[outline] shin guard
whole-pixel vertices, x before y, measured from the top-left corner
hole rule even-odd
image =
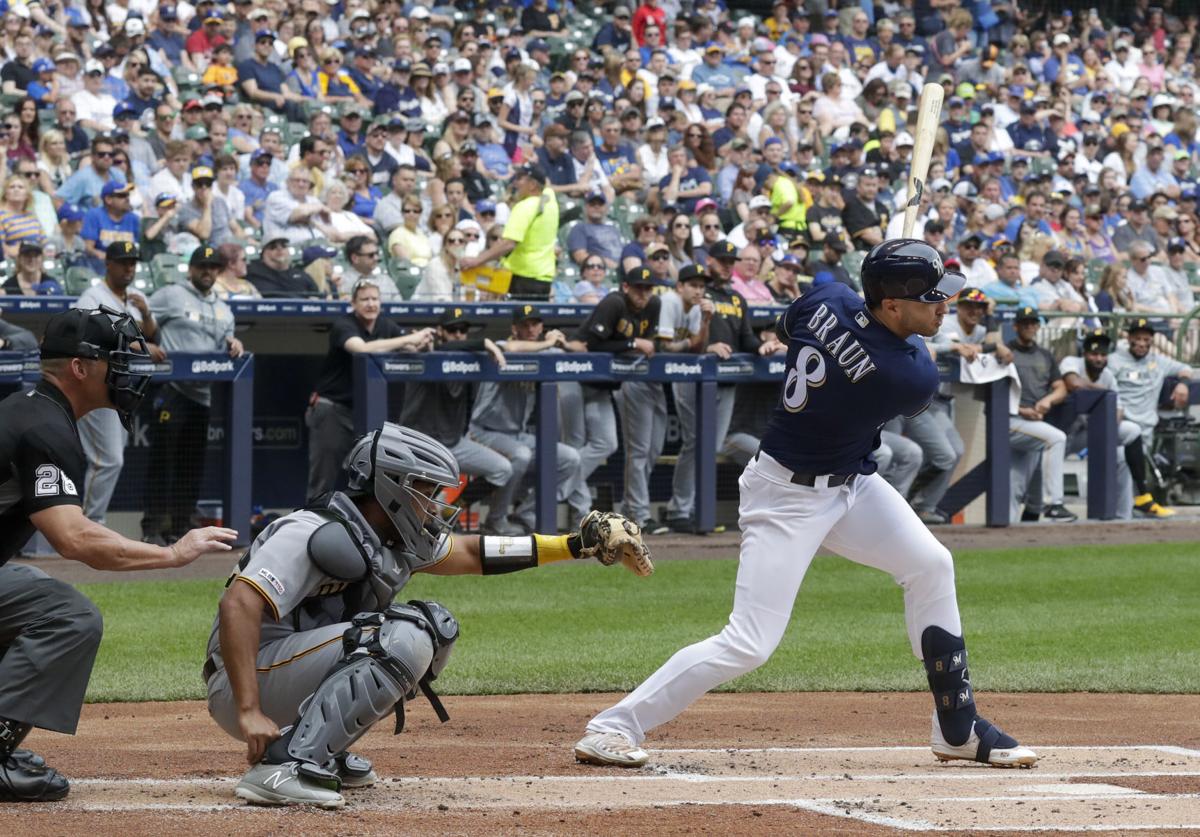
[[[965,743],[970,736],[976,717],[976,709],[967,666],[967,653],[963,639],[935,626],[929,626],[922,634],[922,650],[929,686],[934,698],[938,721],[943,735],[947,743],[956,746]]]

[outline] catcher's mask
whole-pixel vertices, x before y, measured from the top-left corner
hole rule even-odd
[[[102,305],[96,309],[73,309],[54,316],[47,325],[41,348],[41,358],[79,358],[107,361],[106,382],[110,401],[126,430],[130,430],[132,416],[144,396],[151,379],[151,359],[145,347],[146,341],[137,324],[130,315]]]

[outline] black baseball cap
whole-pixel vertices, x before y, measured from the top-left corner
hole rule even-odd
[[[438,324],[443,327],[458,325],[464,326],[470,328],[472,324],[466,317],[466,310],[460,307],[447,307],[439,319]]]
[[[1038,310],[1032,306],[1023,306],[1016,311],[1015,322],[1019,323],[1023,321],[1031,321],[1040,322],[1040,316]]]
[[[527,164],[520,167],[516,172],[516,177],[529,177],[543,185],[547,182],[547,177],[544,171],[538,166],[531,164]]]
[[[1137,331],[1143,331],[1155,333],[1156,329],[1150,320],[1144,317],[1133,319],[1127,326],[1127,331],[1131,334]]]
[[[709,274],[703,265],[693,263],[684,266],[679,270],[677,280],[680,284],[694,279],[698,279],[707,282],[709,278]]]
[[[648,267],[640,265],[624,272],[622,280],[625,283],[631,285],[654,285],[655,283],[651,272]]]
[[[722,240],[709,246],[708,251],[709,257],[721,260],[725,260],[734,261],[738,259],[738,248],[727,240]]]
[[[141,255],[136,243],[129,241],[117,241],[109,244],[105,251],[105,257],[106,261],[141,261]]]
[[[1112,339],[1104,329],[1094,329],[1085,336],[1083,340],[1082,348],[1084,352],[1102,352],[1107,354],[1111,349],[1112,343]]]
[[[188,263],[189,266],[206,267],[223,267],[225,263],[224,260],[216,249],[210,246],[202,246],[195,249],[192,253]]]
[[[512,315],[512,323],[517,324],[533,320],[542,321],[543,318],[540,312],[535,306],[528,304],[522,304],[513,308]]]

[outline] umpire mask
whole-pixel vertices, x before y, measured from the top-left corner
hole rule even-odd
[[[105,306],[89,310],[73,309],[54,316],[47,325],[41,348],[41,358],[79,358],[105,360],[107,364],[106,382],[110,401],[126,430],[130,430],[132,417],[144,396],[151,378],[152,361],[146,349],[146,341],[133,317]]]

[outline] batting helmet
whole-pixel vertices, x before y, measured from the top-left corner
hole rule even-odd
[[[896,239],[883,242],[870,251],[862,264],[861,277],[864,296],[869,307],[876,307],[886,298],[908,299],[928,303],[936,303],[948,300],[960,292],[965,284],[965,278],[962,274],[946,271],[941,256],[936,249],[922,241],[914,239]]]

